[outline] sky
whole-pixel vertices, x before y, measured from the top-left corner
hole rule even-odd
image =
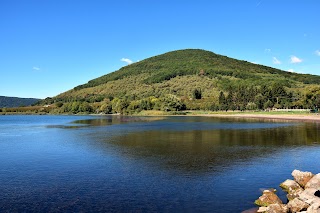
[[[5,96],[41,98],[52,97],[71,89],[92,79],[117,70],[122,67],[140,60],[170,51],[189,48],[206,50],[230,57],[293,72],[320,75],[320,26],[319,22],[320,0],[155,0],[0,0],[0,96]]]

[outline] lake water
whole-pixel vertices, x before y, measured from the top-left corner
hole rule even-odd
[[[289,122],[235,119],[225,119],[202,117],[137,117],[115,116],[0,116],[0,212],[239,212],[256,206],[252,203],[261,195],[261,190],[272,187],[278,189],[278,194],[285,202],[285,193],[277,186],[283,181],[290,177],[293,169],[320,173],[320,124],[316,123]]]

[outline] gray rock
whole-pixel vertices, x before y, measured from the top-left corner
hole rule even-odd
[[[305,186],[308,182],[308,181],[315,175],[310,172],[303,172],[298,170],[294,170],[292,173],[292,177],[293,176],[295,181],[301,186],[304,188]]]

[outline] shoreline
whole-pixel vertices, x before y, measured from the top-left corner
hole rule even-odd
[[[183,111],[177,114],[173,114],[160,111],[145,111],[142,113],[130,115],[123,115],[126,116],[130,116],[165,117],[169,117],[188,116],[193,117],[191,116],[208,117],[227,118],[250,119],[276,120],[290,121],[305,122],[320,122],[320,114],[314,113],[293,113],[287,112],[283,113],[271,112],[221,112],[199,111]],[[40,113],[0,113],[0,116],[8,115],[88,115],[101,116],[105,115],[120,116],[119,114],[62,114]]]
[[[166,113],[160,114],[153,114],[151,113],[131,115],[134,116],[169,116],[167,117],[176,116],[188,116],[193,117],[191,116],[207,117],[228,118],[249,119],[254,119],[273,120],[286,121],[307,122],[320,122],[320,114],[314,113],[293,113],[287,112],[283,113],[271,112],[211,112],[191,111],[187,111],[186,114],[176,115],[164,114]]]
[[[315,114],[311,115],[303,114],[299,115],[295,114],[296,115],[285,114],[281,114],[277,115],[273,114],[250,114],[248,113],[242,114],[238,113],[240,114],[208,114],[203,116],[213,117],[232,118],[254,119],[276,120],[294,121],[311,122],[320,122],[320,115]]]

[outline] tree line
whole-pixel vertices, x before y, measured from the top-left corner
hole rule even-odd
[[[289,88],[278,82],[275,82],[271,85],[262,85],[258,86],[254,85],[246,85],[242,83],[230,85],[224,90],[219,92],[215,99],[213,96],[207,97],[203,95],[203,90],[195,87],[189,97],[184,97],[173,94],[162,94],[158,96],[149,96],[144,98],[140,98],[130,95],[124,95],[120,97],[114,97],[110,96],[106,97],[100,96],[92,98],[96,96],[90,96],[86,99],[70,99],[66,101],[48,98],[46,103],[55,105],[55,113],[71,113],[75,114],[82,113],[98,113],[109,114],[113,113],[128,114],[133,114],[138,113],[144,110],[155,110],[176,112],[186,110],[200,110],[225,111],[264,110],[269,110],[274,108],[281,109],[316,109],[320,104],[320,86],[309,86],[299,90]]]

